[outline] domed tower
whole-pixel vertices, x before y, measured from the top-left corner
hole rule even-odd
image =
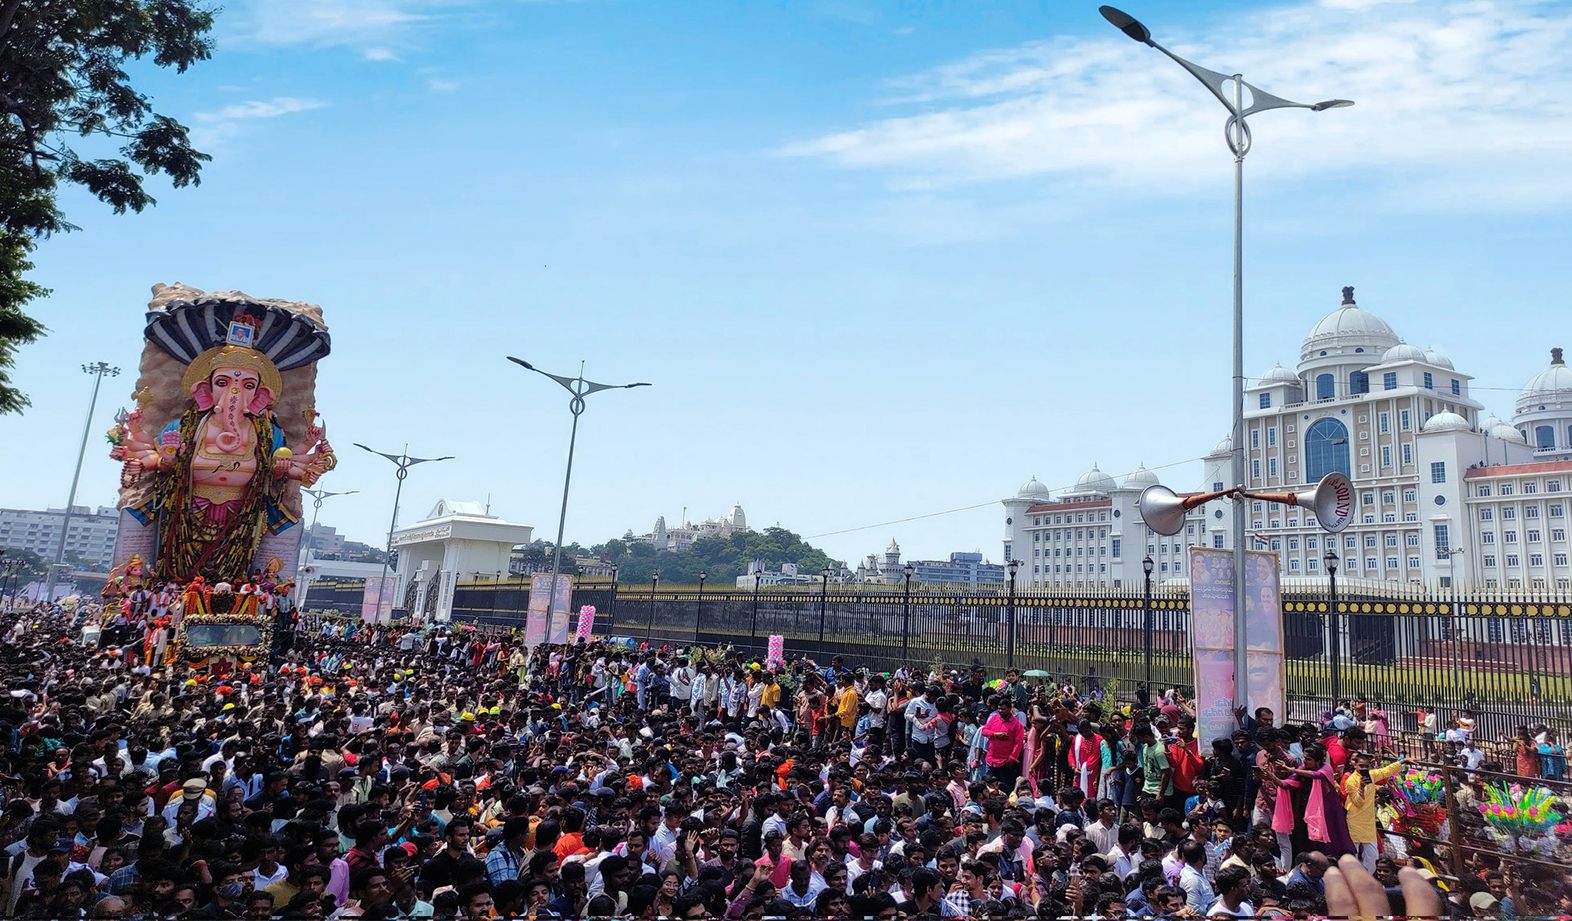
[[[1050,491],[1034,475],[1022,485],[1013,497],[1001,500],[1006,510],[1004,549],[1004,559],[1007,561],[1018,558],[1012,555],[1014,546],[1019,539],[1029,544],[1021,530],[1025,522],[1025,513],[1031,506],[1050,501],[1051,497]]]
[[[1527,383],[1518,397],[1512,423],[1538,455],[1572,451],[1572,370],[1564,362],[1562,348],[1552,348],[1550,365]]]
[[[1126,490],[1142,491],[1148,487],[1159,483],[1159,479],[1155,473],[1145,468],[1143,464],[1126,476],[1119,488]]]
[[[745,513],[738,502],[732,508],[727,517],[727,521],[733,530],[738,531],[746,531],[747,529]]]
[[[884,553],[882,571],[887,575],[892,575],[901,571],[901,552],[896,540],[892,538],[891,543]]]
[[[1342,304],[1315,325],[1303,342],[1298,372],[1305,385],[1305,399],[1315,402],[1369,392],[1369,381],[1364,369],[1380,362],[1386,351],[1400,344],[1400,340],[1387,323],[1374,314],[1359,307],[1353,298],[1353,287],[1344,287]]]
[[[1074,487],[1067,495],[1083,496],[1096,495],[1106,496],[1117,487],[1117,483],[1113,477],[1101,471],[1095,462],[1093,468],[1078,479]]]
[[[1204,459],[1203,474],[1203,482],[1200,491],[1209,492],[1237,485],[1232,480],[1232,461],[1233,447],[1231,438],[1226,438],[1216,444]]]

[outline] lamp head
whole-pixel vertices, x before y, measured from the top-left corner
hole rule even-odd
[[[1150,575],[1154,569],[1154,562],[1149,555],[1142,560],[1142,567],[1145,574]]]
[[[1340,99],[1333,99],[1324,101],[1311,105],[1310,109],[1317,112],[1336,108],[1344,108],[1353,106],[1354,102],[1350,100]]]
[[[1324,564],[1329,574],[1335,574],[1337,570],[1339,559],[1338,554],[1333,550],[1329,550],[1324,557]]]
[[[908,562],[903,568],[903,572],[906,577],[909,578],[913,576],[915,572],[914,566]]]
[[[535,370],[534,366],[525,360],[512,356],[508,356],[508,360],[509,360],[529,370]]]
[[[1020,564],[1019,560],[1011,559],[1007,564],[1007,568],[1013,577],[1016,573]]]
[[[1149,45],[1153,45],[1150,30],[1133,17],[1126,13],[1111,6],[1104,5],[1099,7],[1099,11],[1105,19],[1133,40]]]
[[[707,572],[701,571],[699,578],[701,583],[705,581],[707,577]]]

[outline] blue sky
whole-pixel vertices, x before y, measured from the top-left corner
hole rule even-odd
[[[0,503],[29,507],[64,504],[89,389],[79,364],[102,359],[122,366],[96,416],[78,503],[112,503],[117,476],[100,435],[131,390],[149,285],[165,281],[322,303],[335,345],[320,371],[318,405],[343,462],[323,488],[361,492],[325,506],[323,522],[380,544],[392,499],[391,466],[350,443],[460,459],[416,471],[404,494],[405,523],[443,498],[491,500],[493,511],[554,536],[569,417],[563,392],[504,360],[518,354],[546,368],[656,386],[594,396],[581,428],[567,538],[589,543],[681,515],[716,516],[740,500],[755,527],[780,522],[850,561],[896,540],[920,558],[974,549],[999,559],[1003,498],[1031,475],[1063,488],[1094,463],[1117,475],[1145,462],[1178,488],[1194,487],[1202,454],[1227,431],[1231,174],[1219,105],[1171,62],[1111,30],[1090,2],[661,4],[626,0],[235,0],[220,15],[216,56],[184,75],[147,75],[158,109],[186,121],[214,157],[198,189],[156,188],[157,209],[125,217],[72,195],[67,213],[83,230],[42,242],[36,277],[55,291],[36,311],[54,332],[20,354],[17,381],[35,400],[26,416],[0,419]],[[1247,171],[1247,372],[1297,361],[1299,340],[1348,285],[1403,337],[1446,350],[1500,415],[1555,345],[1571,345],[1565,268],[1572,161],[1572,5],[1525,0],[1185,3],[1126,0],[1165,45],[1291,99],[1355,98],[1355,109],[1259,115]]]

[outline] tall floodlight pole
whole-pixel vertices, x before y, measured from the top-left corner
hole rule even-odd
[[[385,551],[385,555],[379,587],[376,622],[381,622],[382,600],[387,590],[386,583],[387,573],[392,551],[393,539],[400,504],[403,481],[407,478],[409,468],[422,463],[443,461],[453,459],[453,455],[434,458],[420,458],[408,456],[406,445],[403,453],[398,455],[381,452],[359,443],[354,443],[354,446],[383,457],[397,466],[397,486]],[[411,612],[413,619],[418,612]],[[388,613],[391,620],[391,606]]]
[[[1233,320],[1233,371],[1232,404],[1233,478],[1238,491],[1247,487],[1243,414],[1244,410],[1242,243],[1243,161],[1251,146],[1251,133],[1246,119],[1255,113],[1280,108],[1302,108],[1317,112],[1354,105],[1350,100],[1333,99],[1307,105],[1273,96],[1244,81],[1241,74],[1225,75],[1194,64],[1155,42],[1146,26],[1122,11],[1106,5],[1100,7],[1101,15],[1128,37],[1160,51],[1200,81],[1230,113],[1225,123],[1225,139],[1234,159]],[[1235,707],[1247,706],[1248,644],[1245,614],[1246,568],[1246,508],[1244,499],[1236,496],[1233,518],[1234,544]],[[1249,90],[1249,103],[1245,102],[1245,90]]]
[[[559,528],[553,554],[552,578],[548,595],[548,609],[546,613],[546,621],[548,628],[554,615],[557,581],[559,577],[562,547],[578,421],[586,407],[585,397],[598,391],[614,389],[629,389],[651,385],[644,382],[639,382],[621,385],[604,384],[586,380],[583,375],[583,362],[578,377],[569,377],[544,371],[517,357],[507,356],[509,360],[528,370],[534,371],[555,381],[572,395],[569,406],[573,417],[564,483],[563,496],[559,516]]]
[[[303,489],[302,494],[312,497],[313,501],[313,515],[310,531],[305,550],[308,556],[311,551],[310,542],[315,539],[315,529],[317,525],[322,505],[327,498],[348,495],[357,494],[359,490],[351,490],[343,492],[334,492],[318,489]],[[302,574],[296,605],[299,609],[304,610],[311,580],[308,574]]]
[[[96,407],[96,402],[104,376],[114,377],[119,375],[120,369],[101,362],[81,365],[82,371],[94,377],[94,383],[78,456],[64,513],[59,541],[54,560],[47,573],[44,598],[47,603],[52,603],[57,570],[63,559],[82,467]]]

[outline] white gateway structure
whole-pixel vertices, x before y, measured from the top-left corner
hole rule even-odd
[[[1572,497],[1572,375],[1559,348],[1551,350],[1551,363],[1521,390],[1510,425],[1487,413],[1470,393],[1471,376],[1458,371],[1441,351],[1405,344],[1382,319],[1355,304],[1352,288],[1344,288],[1342,304],[1316,324],[1305,339],[1296,369],[1273,367],[1247,388],[1245,415],[1247,490],[1279,493],[1312,486],[1329,472],[1342,472],[1353,481],[1357,501],[1352,524],[1338,536],[1322,532],[1310,511],[1252,500],[1247,513],[1250,546],[1279,552],[1284,578],[1320,576],[1324,554],[1335,549],[1346,577],[1379,582],[1569,590],[1568,506]],[[1154,559],[1154,581],[1184,577],[1184,552],[1189,546],[1233,547],[1232,518],[1221,499],[1188,512],[1182,532],[1168,538],[1147,529],[1135,506],[1142,490],[1158,478],[1142,468],[1118,480],[1094,467],[1073,488],[1055,497],[1034,477],[1006,501],[1005,558],[1020,560],[1022,585],[1082,589],[1140,585],[1144,556]],[[1205,458],[1201,492],[1231,487],[1232,443],[1225,438]]]

